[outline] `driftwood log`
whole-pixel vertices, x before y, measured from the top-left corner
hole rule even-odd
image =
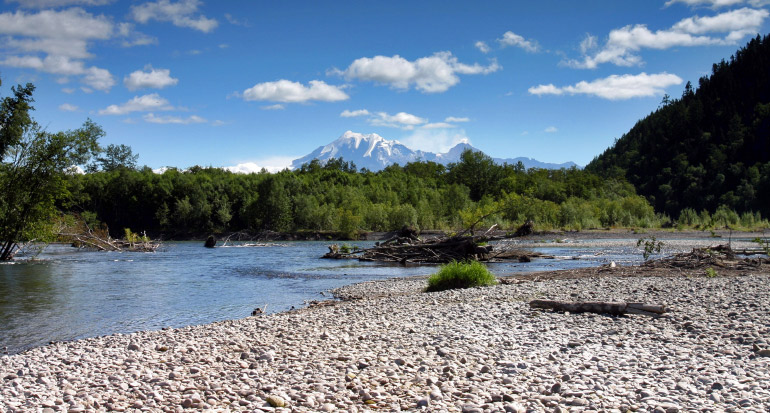
[[[529,303],[531,308],[549,309],[574,313],[590,312],[592,313],[616,315],[631,314],[638,314],[652,316],[657,316],[666,312],[665,305],[658,305],[638,303],[612,302],[592,302],[588,301],[584,302],[557,301],[551,300],[534,300]]]

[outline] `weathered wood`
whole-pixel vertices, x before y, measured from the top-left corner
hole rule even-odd
[[[566,301],[544,300],[533,300],[529,303],[531,308],[549,309],[574,313],[579,313],[588,312],[601,314],[622,315],[627,313],[654,316],[662,314],[666,312],[665,306],[661,305],[638,303],[612,302],[588,301],[578,301],[574,302]]]

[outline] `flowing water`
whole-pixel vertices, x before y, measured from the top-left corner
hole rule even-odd
[[[157,253],[128,253],[79,251],[66,245],[50,245],[35,259],[0,263],[0,347],[11,353],[57,341],[205,323],[248,316],[255,307],[267,307],[267,312],[284,311],[304,305],[304,301],[328,299],[327,290],[356,282],[387,278],[430,274],[436,270],[433,266],[399,266],[349,260],[327,260],[319,259],[327,250],[327,242],[296,242],[257,244],[240,244],[212,249],[203,248],[200,242],[166,243]],[[614,261],[620,264],[640,261],[641,257],[637,250],[618,247],[602,249],[602,253],[577,245],[552,243],[533,249],[559,258],[554,260],[537,259],[530,263],[511,263],[489,264],[490,270],[499,276],[515,273],[602,265]],[[373,243],[361,242],[352,244],[367,248]]]

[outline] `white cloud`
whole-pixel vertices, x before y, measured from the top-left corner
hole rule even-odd
[[[478,64],[469,65],[461,63],[449,52],[438,52],[431,56],[420,58],[412,62],[397,55],[391,57],[385,56],[366,57],[357,59],[344,71],[334,71],[343,75],[348,79],[356,79],[364,81],[371,81],[383,84],[388,84],[393,88],[407,90],[413,85],[417,89],[425,93],[432,93],[443,92],[460,82],[458,74],[487,74],[502,69],[495,59],[487,66],[482,66]]]
[[[262,106],[260,108],[264,110],[284,110],[285,108],[286,107],[282,104],[276,104],[272,105]]]
[[[106,16],[94,16],[78,8],[74,8],[61,11],[49,10],[43,10],[36,13],[25,13],[24,11],[8,12],[0,14],[0,34],[23,37],[23,39],[12,39],[7,45],[25,52],[44,52],[49,54],[74,58],[84,58],[92,56],[87,52],[87,42],[93,40],[107,40],[113,35],[113,24]]]
[[[75,92],[75,89],[71,88],[63,88],[62,91],[63,92],[67,94],[71,94]]]
[[[557,87],[552,84],[535,86],[528,89],[529,93],[535,95],[551,94],[555,95],[568,94],[581,94],[592,95],[611,100],[618,100],[659,95],[663,94],[666,87],[683,83],[682,79],[675,75],[666,73],[648,75],[644,72],[638,75],[614,75],[589,82],[583,81],[571,86]]]
[[[77,7],[61,11],[45,10],[34,13],[27,13],[23,11],[0,13],[0,34],[5,34],[4,45],[7,51],[0,65],[32,69],[51,74],[69,76],[82,76],[81,81],[93,89],[108,91],[114,84],[114,80],[108,70],[96,67],[86,67],[84,60],[92,57],[88,50],[89,42],[97,40],[106,40],[114,35],[114,27],[110,19],[104,16],[94,16]]]
[[[538,51],[538,46],[536,42],[532,40],[527,40],[523,37],[511,31],[508,31],[504,33],[502,38],[496,39],[502,47],[513,46],[521,48],[528,52],[534,52]]]
[[[444,122],[468,122],[471,120],[467,117],[455,117],[452,116],[445,118]]]
[[[761,7],[767,5],[770,1],[766,0],[670,0],[665,3],[664,7],[670,6],[676,3],[683,3],[692,7],[704,6],[716,9],[717,8],[734,6],[745,2],[755,7]]]
[[[173,108],[166,99],[161,97],[156,93],[140,96],[136,96],[125,103],[121,105],[111,105],[106,108],[98,111],[99,115],[122,115],[134,112],[143,112],[162,110],[172,110]]]
[[[405,112],[400,112],[394,115],[390,115],[385,112],[376,112],[368,121],[371,125],[399,128],[407,130],[415,129],[414,127],[428,122],[428,120]]]
[[[282,79],[282,80],[271,82],[260,83],[244,91],[242,95],[244,100],[251,101],[271,101],[289,103],[314,101],[321,101],[332,102],[336,101],[347,100],[349,97],[340,87],[329,85],[322,81],[316,80],[310,81],[309,87],[305,86],[300,83]]]
[[[113,0],[6,0],[6,3],[13,2],[18,3],[20,7],[27,8],[36,8],[43,9],[41,8],[59,7],[76,5],[95,6],[99,6],[109,4],[113,2]]]
[[[290,169],[292,161],[299,157],[275,156],[273,157],[266,158],[248,162],[240,163],[234,166],[228,166],[222,168],[235,173],[259,173],[263,168],[272,173],[276,173],[286,169]]]
[[[214,19],[208,18],[202,15],[197,15],[198,7],[203,3],[198,0],[182,0],[175,2],[168,0],[160,0],[155,2],[150,2],[135,6],[132,6],[131,11],[132,17],[138,22],[144,24],[151,20],[164,21],[169,21],[177,27],[187,27],[207,33],[213,30],[218,26],[218,22]]]
[[[133,90],[145,88],[154,88],[161,89],[168,86],[172,86],[178,84],[178,79],[170,77],[170,69],[155,69],[150,66],[145,67],[146,72],[139,70],[133,72],[128,76],[124,78],[124,83],[128,90],[134,91]]]
[[[464,130],[451,129],[430,129],[418,128],[411,135],[398,140],[409,148],[438,153],[444,153],[459,143],[471,143],[466,135]]]
[[[208,121],[200,116],[194,115],[184,118],[172,116],[157,116],[152,113],[148,113],[143,116],[144,122],[159,124],[192,124],[205,123]]]
[[[124,38],[122,44],[124,47],[145,46],[143,45],[157,44],[158,42],[156,38],[134,30],[134,25],[130,23],[125,22],[118,25],[118,34]]]
[[[598,37],[588,34],[587,34],[583,41],[581,41],[580,46],[581,52],[586,55],[588,52],[597,48],[598,46]]]
[[[544,132],[549,133],[554,133],[558,132],[558,129],[554,126],[548,126],[544,131]]]
[[[85,84],[95,89],[108,92],[115,83],[115,80],[108,70],[91,66],[86,72],[83,81]]]
[[[65,103],[58,106],[59,110],[66,112],[74,112],[78,110],[79,109],[78,106],[73,105],[71,104]]]
[[[449,123],[443,122],[437,122],[435,123],[428,123],[421,126],[420,127],[420,128],[425,129],[442,129],[455,128],[456,126]]]
[[[589,55],[584,47],[585,40],[581,45],[585,56],[580,60],[569,60],[562,62],[572,67],[592,69],[603,63],[610,63],[621,66],[630,66],[642,64],[642,59],[637,53],[643,48],[656,49],[665,49],[681,46],[694,46],[735,44],[741,39],[748,35],[752,35],[758,32],[764,21],[770,14],[767,10],[759,10],[747,8],[741,8],[709,17],[692,17],[681,20],[666,30],[651,31],[646,25],[629,25],[619,29],[612,30],[605,45],[595,53]],[[707,35],[711,33],[721,33],[725,37],[715,37]]]
[[[490,50],[490,48],[485,42],[481,41],[477,41],[474,46],[478,49],[483,53],[485,54],[489,52]]]
[[[344,110],[340,115],[340,117],[353,117],[366,116],[371,115],[369,111],[365,109],[359,109],[361,110],[356,110],[352,111],[348,110]]]

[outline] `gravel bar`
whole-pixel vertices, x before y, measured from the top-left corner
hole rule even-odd
[[[0,412],[33,411],[54,412],[123,411],[309,411],[562,412],[570,411],[645,412],[770,412],[770,275],[762,273],[742,276],[694,277],[651,276],[629,277],[600,276],[534,281],[517,280],[492,287],[424,293],[425,279],[415,278],[362,283],[335,290],[336,296],[346,298],[292,311],[198,326],[102,337],[51,345],[0,358]],[[529,309],[528,300],[537,299],[621,301],[665,304],[671,311],[661,317],[573,314]]]

